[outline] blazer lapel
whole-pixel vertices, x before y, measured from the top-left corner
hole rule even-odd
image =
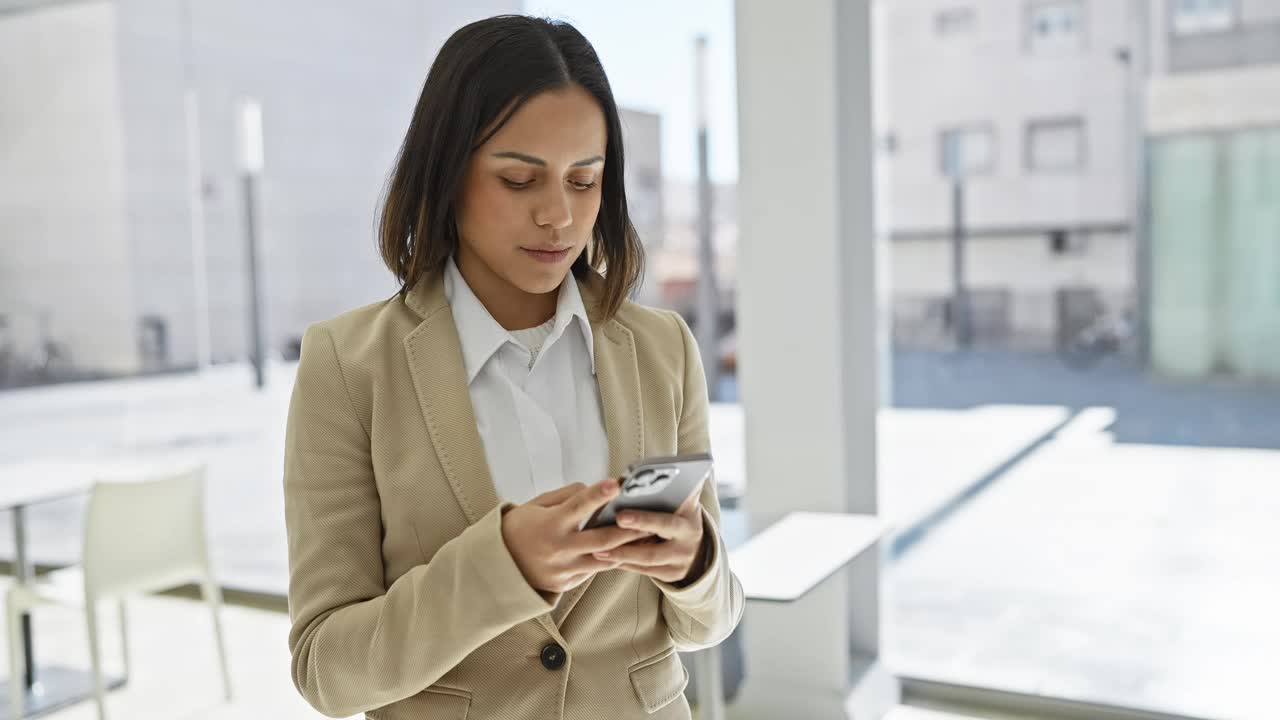
[[[405,338],[404,344],[415,389],[434,448],[449,482],[469,522],[473,525],[499,504],[474,416],[457,329],[444,292],[442,277],[439,273],[425,280],[406,298],[406,302],[424,317],[423,322]]]
[[[474,524],[500,504],[484,452],[483,442],[476,425],[457,329],[444,290],[442,273],[422,279],[406,297],[405,303],[424,318],[423,322],[405,338],[404,344],[414,386],[432,443],[449,482],[470,524]],[[550,612],[538,617],[536,621],[554,637],[563,642]]]
[[[601,278],[593,272],[579,287],[591,320],[597,383],[609,448],[608,477],[621,477],[627,466],[644,456],[644,420],[642,412],[640,377],[634,335],[616,319],[601,323],[598,313],[598,301]],[[594,580],[594,576],[561,597],[552,615],[558,625],[562,623]]]

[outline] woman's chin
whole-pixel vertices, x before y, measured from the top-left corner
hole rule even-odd
[[[519,289],[528,294],[535,295],[542,295],[557,291],[566,277],[569,273],[569,268],[523,267],[517,275],[518,282],[514,283]]]

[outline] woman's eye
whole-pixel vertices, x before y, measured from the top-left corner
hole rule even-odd
[[[529,187],[534,183],[533,179],[525,181],[516,181],[502,176],[502,182],[508,187],[512,189],[521,189]],[[570,185],[576,189],[582,191],[586,191],[596,187],[596,181],[587,182],[570,180]]]

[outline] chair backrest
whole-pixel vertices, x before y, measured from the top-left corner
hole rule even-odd
[[[181,473],[135,481],[100,481],[95,483],[90,499],[84,538],[83,568],[86,594],[99,597],[121,593],[153,591],[187,582],[208,571],[208,554],[204,510],[205,467],[201,466]]]

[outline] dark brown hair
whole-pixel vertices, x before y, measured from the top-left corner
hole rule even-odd
[[[449,37],[431,66],[387,186],[378,229],[378,244],[385,263],[401,282],[401,296],[425,276],[440,271],[459,245],[455,206],[471,152],[492,137],[524,103],[539,93],[576,84],[595,97],[605,117],[607,141],[599,211],[593,230],[593,240],[571,268],[575,277],[586,278],[593,269],[605,274],[598,310],[603,319],[612,318],[642,280],[644,251],[629,216],[623,180],[624,158],[620,119],[607,77],[593,47],[577,29],[565,22],[517,15],[502,15],[467,24]]]

